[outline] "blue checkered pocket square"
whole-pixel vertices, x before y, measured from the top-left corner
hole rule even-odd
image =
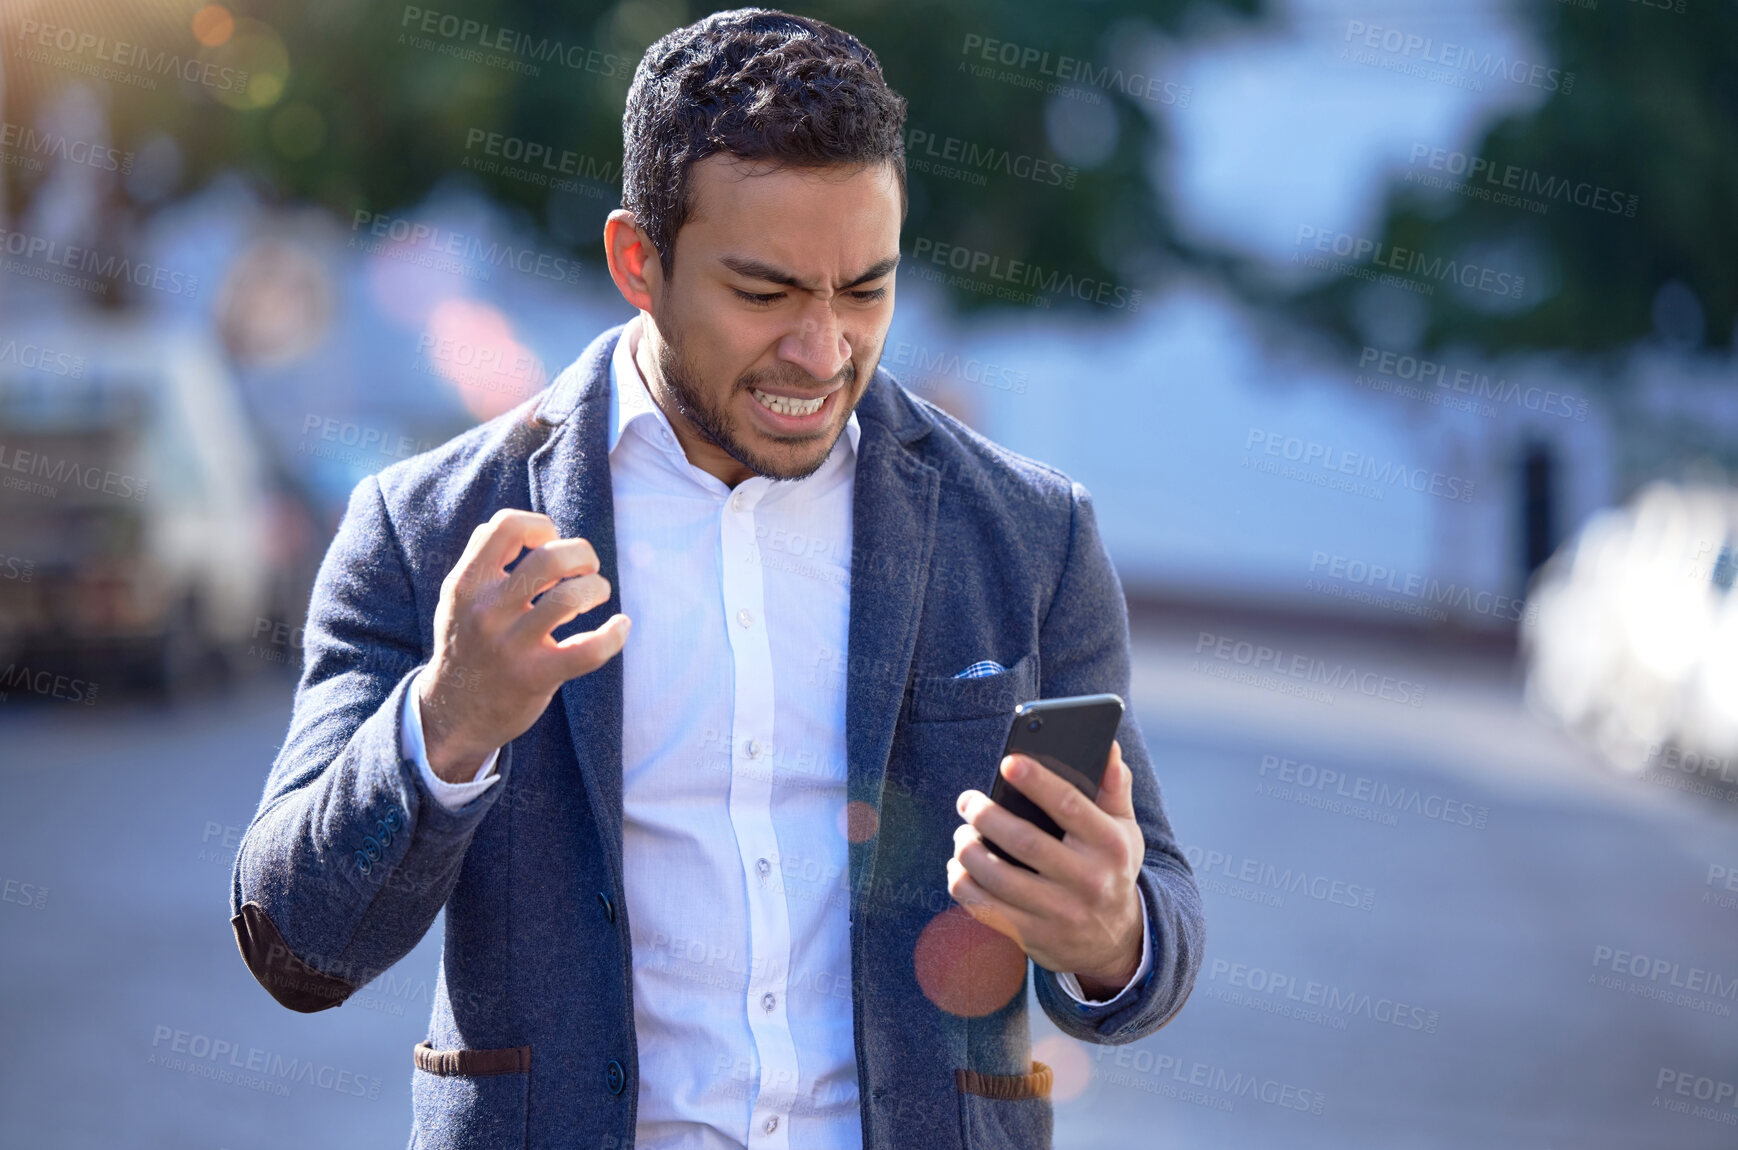
[[[974,678],[987,677],[1006,672],[1006,668],[994,661],[988,660],[981,660],[972,664],[954,676],[954,678]]]

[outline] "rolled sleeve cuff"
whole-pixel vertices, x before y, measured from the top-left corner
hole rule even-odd
[[[417,689],[423,672],[419,673],[405,694],[401,715],[400,733],[404,754],[415,763],[423,783],[441,806],[449,810],[455,810],[469,803],[499,780],[500,775],[493,773],[499,754],[499,748],[489,754],[477,770],[471,781],[463,783],[448,783],[436,776],[428,762],[423,729],[417,704]]]
[[[1075,974],[1070,972],[1056,972],[1056,982],[1074,1001],[1084,1007],[1094,1008],[1118,1002],[1132,988],[1140,983],[1149,971],[1151,962],[1151,937],[1148,913],[1144,897],[1141,901],[1142,923],[1142,955],[1136,971],[1122,990],[1112,997],[1104,1000],[1091,1000],[1086,998]]]

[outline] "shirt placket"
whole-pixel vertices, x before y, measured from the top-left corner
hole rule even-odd
[[[777,841],[772,820],[774,687],[771,645],[766,625],[763,575],[756,551],[755,508],[768,480],[750,478],[725,499],[721,513],[722,588],[733,659],[732,772],[728,807],[746,879],[750,954],[746,1011],[760,1066],[757,1098],[749,1116],[748,1146],[780,1150],[788,1148],[789,1116],[798,1095],[798,1061],[786,1010],[792,927],[783,889]]]

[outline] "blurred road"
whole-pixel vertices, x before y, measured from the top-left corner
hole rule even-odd
[[[1738,810],[1644,781],[1618,779],[1525,715],[1506,667],[1484,659],[1415,653],[1397,645],[1229,623],[1141,625],[1134,694],[1174,825],[1198,868],[1210,919],[1207,965],[1184,1014],[1154,1037],[1125,1047],[1088,1047],[1064,1039],[1035,1011],[1037,1055],[1057,1068],[1058,1147],[1296,1147],[1713,1148],[1738,1144],[1738,1108],[1698,1113],[1697,1092],[1738,1080],[1738,898],[1709,878],[1711,865],[1738,869]],[[0,705],[0,775],[9,798],[0,814],[0,990],[9,1049],[0,1083],[0,1144],[46,1148],[100,1145],[245,1149],[403,1145],[409,1132],[410,1047],[425,1034],[439,928],[392,973],[337,1010],[304,1017],[275,1006],[244,970],[227,923],[230,862],[288,718],[289,682],[267,677],[226,696],[164,712],[144,703]],[[1357,672],[1312,685],[1288,676],[1239,677],[1238,641],[1309,659]]]

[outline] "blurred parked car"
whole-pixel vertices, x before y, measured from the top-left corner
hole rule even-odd
[[[208,334],[135,313],[65,312],[53,315],[9,316],[0,326],[0,667],[30,660],[86,668],[95,679],[136,672],[170,690],[223,665],[277,609],[270,524],[273,508],[257,445],[234,388],[223,350]]]
[[[1595,742],[1612,763],[1634,773],[1661,766],[1703,782],[1738,783],[1738,596],[1731,592],[1738,569],[1738,490],[1719,485],[1679,486],[1657,481],[1641,491],[1626,507],[1599,512],[1540,572],[1534,584],[1523,640],[1528,662],[1528,695],[1534,706]]]

